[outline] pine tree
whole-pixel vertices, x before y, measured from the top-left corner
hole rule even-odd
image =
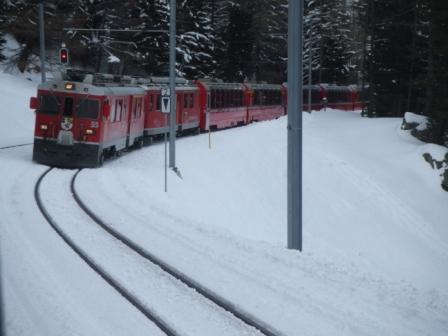
[[[314,0],[306,0],[304,6],[304,27],[303,25],[304,32],[303,55],[303,67],[304,65],[303,77],[304,83],[308,84],[310,72],[310,58],[312,58],[311,78],[313,83],[318,83],[319,81],[316,75],[321,67],[321,42],[322,36],[319,29],[320,17],[321,11],[318,3]]]
[[[218,28],[217,33],[217,43],[219,49],[215,55],[219,64],[217,73],[219,77],[234,81],[253,80],[267,80],[277,82],[284,82],[286,75],[286,42],[287,20],[287,8],[285,0],[268,1],[264,0],[247,0],[243,1],[225,3],[219,2],[222,6],[218,11],[219,15],[213,20]]]
[[[227,81],[233,81],[242,82],[250,78],[254,73],[255,67],[252,61],[253,49],[255,38],[252,28],[253,20],[251,13],[247,12],[238,4],[234,4],[229,9],[229,17],[228,15],[229,24],[221,36],[224,45],[219,54],[221,63],[218,72],[219,77]]]
[[[345,0],[337,0],[330,2],[323,0],[318,1],[320,12],[320,17],[317,28],[319,32],[320,40],[320,63],[319,82],[342,84],[346,84],[349,75],[350,69],[348,65],[350,56],[350,39],[349,32],[350,16],[348,12]]]
[[[177,13],[178,49],[180,54],[179,57],[183,74],[188,78],[195,79],[210,76],[214,71],[216,64],[213,56],[215,45],[215,38],[211,19],[212,7],[209,0],[185,0],[180,3]]]
[[[409,10],[409,6],[415,6],[415,1],[409,5],[409,1],[403,0],[395,0],[386,2],[378,0],[371,0],[371,6],[372,13],[370,13],[375,20],[371,20],[370,25],[370,29],[371,49],[367,59],[369,68],[368,73],[368,78],[370,86],[370,95],[369,115],[388,116],[402,116],[406,108],[407,102],[409,83],[409,63],[411,65],[413,32],[414,12]]]
[[[427,89],[426,96],[426,104],[425,114],[431,117],[431,123],[432,141],[443,144],[448,145],[448,46],[446,42],[446,37],[448,34],[448,2],[441,0],[428,0],[430,21],[429,30],[428,59],[428,68],[426,82]]]
[[[137,56],[141,67],[147,73],[151,75],[166,76],[169,71],[169,60],[168,56],[169,46],[169,37],[168,33],[157,33],[141,32],[134,35],[133,39],[137,47]],[[141,21],[136,27],[143,30],[169,30],[169,9],[167,1],[161,0],[139,0],[137,6],[137,11]]]

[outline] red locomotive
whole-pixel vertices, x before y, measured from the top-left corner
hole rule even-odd
[[[30,107],[36,111],[35,137],[33,155],[33,160],[50,166],[73,167],[94,167],[101,166],[106,156],[119,155],[124,150],[130,148],[140,148],[168,131],[167,116],[161,110],[161,88],[168,86],[168,78],[151,77],[142,79],[125,76],[117,76],[68,70],[62,79],[49,82],[39,85],[37,96],[31,98]],[[286,86],[255,83],[246,84],[226,83],[216,80],[199,80],[193,83],[183,79],[176,79],[177,134],[193,133],[242,125],[255,121],[269,120],[277,118],[286,113]],[[326,106],[347,110],[351,110],[362,107],[356,88],[316,85],[312,89],[312,108],[318,110]],[[308,94],[304,89],[304,104],[306,107]]]

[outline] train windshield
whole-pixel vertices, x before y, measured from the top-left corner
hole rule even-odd
[[[64,109],[63,113],[64,117],[72,117],[73,113],[73,98],[71,98],[67,97],[66,99],[65,97]]]
[[[79,102],[76,112],[76,117],[81,118],[96,119],[98,118],[99,110],[99,101],[95,100],[94,100],[85,99]]]
[[[40,98],[40,103],[39,112],[45,114],[57,115],[59,110],[59,102],[56,96],[52,95],[42,95]]]

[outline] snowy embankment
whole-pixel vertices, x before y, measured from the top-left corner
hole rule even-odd
[[[30,143],[33,141],[34,121],[34,115],[33,111],[29,109],[29,98],[36,95],[36,83],[16,77],[16,76],[0,73],[0,96],[1,100],[0,113],[2,120],[0,123],[0,147],[2,147],[24,143]]]
[[[207,287],[288,335],[447,335],[448,330],[448,195],[439,188],[440,179],[421,157],[430,145],[421,143],[400,129],[400,119],[363,119],[358,113],[330,111],[304,115],[304,253],[286,250],[286,118],[211,134],[213,147],[208,149],[208,135],[180,139],[177,143],[177,160],[183,179],[169,172],[168,193],[164,193],[163,144],[158,144],[108,162],[101,169],[85,170],[80,174],[76,188],[89,206],[120,232]],[[63,329],[78,335],[138,335],[154,328],[95,275],[51,230],[41,217],[32,199],[33,183],[45,167],[31,163],[31,147],[0,151],[0,223],[7,320],[12,335],[30,335],[29,328],[46,335],[59,335]],[[67,232],[89,249],[98,260],[113,270],[130,252],[122,249],[113,252],[101,236],[82,237],[90,228],[83,219],[77,227],[78,214],[64,197],[57,197],[66,186],[63,182],[45,186],[56,216],[62,220],[67,215]],[[140,291],[147,278],[137,279],[147,271],[133,272],[130,264],[126,269],[115,269],[127,285]],[[25,124],[18,134],[24,137],[32,133],[32,114],[27,108],[17,119]],[[154,294],[152,305],[170,320],[169,299]],[[15,133],[4,127],[2,141],[13,143]],[[71,173],[60,171],[61,181]],[[22,100],[11,112],[17,114]],[[26,103],[32,92],[21,99]]]

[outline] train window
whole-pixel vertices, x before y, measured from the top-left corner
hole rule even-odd
[[[76,114],[77,117],[82,118],[97,119],[99,114],[99,101],[95,100],[93,100],[83,99],[78,105],[77,107]]]
[[[140,103],[141,98],[134,98],[134,100],[132,110],[132,117],[135,119],[139,117]]]
[[[59,110],[59,102],[57,97],[53,95],[42,95],[40,98],[40,107],[38,111],[41,113],[46,114],[57,115]]]
[[[237,90],[233,90],[232,100],[233,106],[238,107],[240,106],[239,101],[239,91]]]
[[[123,102],[122,112],[120,118],[120,120],[126,119],[127,115],[127,102],[125,99]]]
[[[193,93],[191,94],[190,95],[190,108],[194,108],[194,93]]]
[[[227,108],[231,106],[230,104],[231,96],[231,91],[227,90],[225,90],[224,93],[224,106]]]
[[[216,109],[216,94],[215,90],[211,90],[210,95],[210,108],[214,109],[215,107]]]
[[[73,98],[69,97],[66,97],[64,103],[64,105],[63,116],[68,117],[72,117],[73,115]]]
[[[142,110],[143,100],[142,98],[138,98],[136,101],[136,113],[135,117],[138,118],[140,118],[142,114]]]
[[[117,122],[121,120],[122,115],[123,103],[122,99],[116,101],[115,108],[114,118],[112,120],[113,122]]]
[[[224,100],[224,91],[222,90],[217,90],[217,108],[223,108],[224,104],[223,102]]]
[[[157,95],[156,98],[156,104],[157,102],[156,110],[160,111],[161,109],[161,95]]]
[[[214,108],[219,108],[218,95],[218,90],[214,91]]]
[[[153,101],[154,96],[152,95],[150,95],[149,98],[149,111],[153,111],[154,104]]]

